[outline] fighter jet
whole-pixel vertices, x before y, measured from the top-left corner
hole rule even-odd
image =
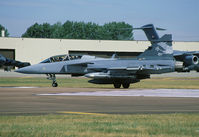
[[[175,50],[174,51],[173,55],[176,60],[176,62],[175,71],[180,72],[189,72],[193,70],[199,72],[199,51],[189,51],[191,52]],[[155,42],[159,39],[159,36],[156,30],[164,30],[166,29],[159,28],[155,28],[153,24],[147,24],[149,25],[145,25],[140,28],[133,28],[136,29],[140,29],[144,31],[146,35],[148,40],[153,44]]]
[[[20,68],[28,66],[30,66],[30,63],[28,62],[22,62],[15,60],[7,58],[0,54],[0,66],[4,66],[9,67],[7,66],[12,66]]]
[[[16,72],[30,74],[44,74],[48,75],[48,79],[50,79],[53,81],[52,84],[53,88],[58,86],[55,75],[58,74],[69,74],[79,76],[84,76],[90,78],[89,83],[100,84],[113,84],[115,88],[120,88],[122,84],[123,88],[129,88],[130,84],[133,83],[139,82],[140,80],[150,78],[150,74],[159,74],[173,72],[175,69],[175,61],[173,57],[172,40],[172,34],[165,34],[165,35],[153,42],[151,46],[148,47],[145,51],[135,58],[121,59],[113,57],[109,59],[102,58],[98,58],[91,56],[82,56],[81,58],[73,59],[69,59],[64,61],[47,63],[41,63],[16,70]]]

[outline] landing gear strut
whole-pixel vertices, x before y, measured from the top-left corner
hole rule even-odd
[[[58,85],[56,81],[56,77],[55,74],[47,74],[48,77],[46,78],[53,81],[52,84],[53,87],[57,87]]]

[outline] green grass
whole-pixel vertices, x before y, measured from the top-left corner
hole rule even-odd
[[[172,88],[199,89],[199,78],[154,78],[150,79],[142,80],[141,82],[133,84],[131,84],[130,88]],[[27,86],[46,87],[51,87],[51,81],[46,79],[47,78],[36,78],[30,77],[14,78],[10,78],[4,77],[6,78],[0,78],[0,86]],[[93,84],[86,82],[90,79],[84,78],[58,78],[57,81],[59,85],[59,87],[67,87],[74,88],[72,87],[89,88],[113,88],[113,85],[99,85]]]
[[[114,115],[110,114],[104,115],[76,115],[72,114],[66,115],[57,115],[49,114],[51,115],[29,116],[0,116],[0,137],[41,137],[62,137],[66,136],[73,137],[77,137],[81,136],[88,137],[94,136],[97,137],[112,136],[123,137],[128,136],[145,137],[149,136],[156,137],[173,137],[171,136],[180,137],[199,136],[199,114],[157,114],[123,115]]]

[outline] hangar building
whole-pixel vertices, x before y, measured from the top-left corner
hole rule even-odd
[[[144,51],[147,47],[151,45],[149,41],[122,41],[100,40],[86,40],[64,39],[51,39],[29,38],[18,38],[4,37],[0,37],[0,53],[9,58],[14,59],[21,61],[30,62],[31,64],[35,64],[40,62],[45,59],[51,56],[63,54],[84,54],[95,55],[103,57],[107,57],[111,56],[111,55],[116,52],[120,57],[138,56],[137,55]],[[173,45],[173,50],[195,51],[199,51],[199,42],[175,42],[174,40]]]

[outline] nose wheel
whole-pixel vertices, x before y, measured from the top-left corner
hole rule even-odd
[[[58,86],[57,82],[53,82],[52,85],[53,87],[57,87]]]
[[[53,81],[52,83],[52,87],[57,87],[58,85],[57,81],[56,83],[56,78],[55,74],[47,74],[48,77],[46,78]]]

